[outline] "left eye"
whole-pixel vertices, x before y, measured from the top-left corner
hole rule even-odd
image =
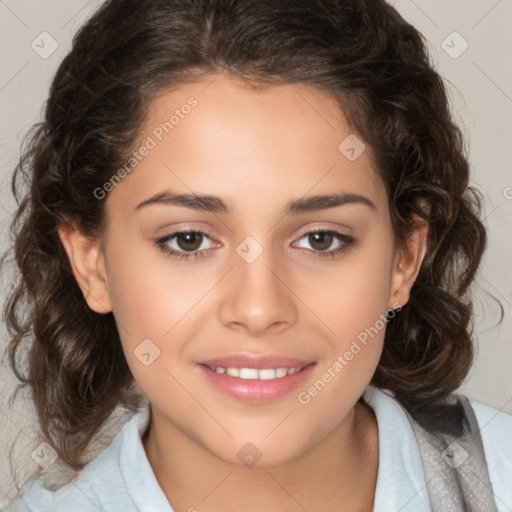
[[[354,239],[347,235],[331,230],[315,230],[304,234],[299,240],[306,239],[309,244],[313,246],[313,255],[321,257],[329,257],[333,258],[345,251],[354,243]],[[338,247],[331,249],[333,242],[338,242]]]
[[[334,237],[332,232],[324,231],[319,231],[315,232],[310,232],[304,235],[301,240],[305,238],[310,243],[317,244],[321,247],[317,250],[324,250],[329,249],[333,242],[336,238]]]

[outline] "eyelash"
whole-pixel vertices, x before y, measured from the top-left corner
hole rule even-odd
[[[198,230],[187,230],[183,231],[178,231],[164,237],[158,239],[154,242],[161,250],[171,257],[181,260],[195,260],[206,256],[208,249],[192,252],[179,251],[169,248],[169,242],[181,234],[187,234],[202,235],[207,238],[212,239],[205,232]],[[309,235],[315,233],[320,233],[332,235],[336,239],[342,243],[338,249],[327,251],[318,251],[306,249],[308,252],[312,252],[312,257],[326,258],[333,259],[347,251],[355,242],[354,238],[336,231],[325,229],[311,230],[303,234],[299,239],[300,240]]]

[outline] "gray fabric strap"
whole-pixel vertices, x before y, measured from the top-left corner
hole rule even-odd
[[[460,401],[466,414],[464,433],[460,436],[441,433],[430,433],[405,410],[417,439],[422,460],[430,501],[434,512],[498,512],[488,472],[487,465],[478,423],[471,405],[465,396],[453,394],[452,398]]]

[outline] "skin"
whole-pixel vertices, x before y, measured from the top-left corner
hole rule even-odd
[[[97,239],[88,238],[71,225],[60,227],[60,236],[87,302],[99,314],[113,311],[120,333],[123,349],[134,378],[151,402],[152,420],[143,444],[155,475],[174,510],[225,511],[235,510],[258,511],[340,510],[372,510],[378,469],[378,427],[372,409],[357,401],[369,383],[378,363],[384,339],[384,328],[305,406],[296,397],[323,376],[364,329],[375,325],[381,314],[406,304],[426,249],[427,225],[421,221],[403,247],[395,246],[385,186],[371,163],[369,146],[355,161],[349,161],[337,147],[352,132],[334,99],[304,85],[274,86],[254,91],[221,73],[212,80],[183,85],[155,99],[141,131],[141,142],[191,96],[198,100],[197,106],[106,196],[107,226]],[[318,363],[306,384],[283,398],[262,405],[238,401],[213,389],[195,365],[202,360],[238,352],[253,354],[280,354]],[[139,203],[168,190],[175,192],[220,196],[232,210],[228,213],[212,213],[169,204],[153,204],[137,209]],[[295,215],[284,215],[287,201],[336,192],[358,194],[370,199],[376,209],[356,203]],[[154,242],[158,238],[186,229],[204,231],[208,236],[197,242],[204,257],[184,261],[171,257]],[[310,230],[323,228],[354,237],[355,242],[334,258],[318,256],[343,245],[335,238],[323,247],[306,235]],[[248,235],[257,240],[264,252],[250,264],[235,251]],[[151,339],[161,354],[147,367],[133,354],[143,339]],[[237,452],[249,441],[263,454],[259,462],[249,469],[237,457]],[[172,248],[186,253],[187,241],[173,239]]]

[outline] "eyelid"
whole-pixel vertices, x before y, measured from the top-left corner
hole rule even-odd
[[[346,224],[335,223],[329,222],[323,222],[319,221],[319,222],[308,223],[307,228],[302,228],[296,232],[297,235],[294,234],[291,239],[294,239],[298,236],[303,236],[308,233],[312,232],[321,231],[327,231],[338,232],[347,236],[351,236],[354,230],[353,228]]]

